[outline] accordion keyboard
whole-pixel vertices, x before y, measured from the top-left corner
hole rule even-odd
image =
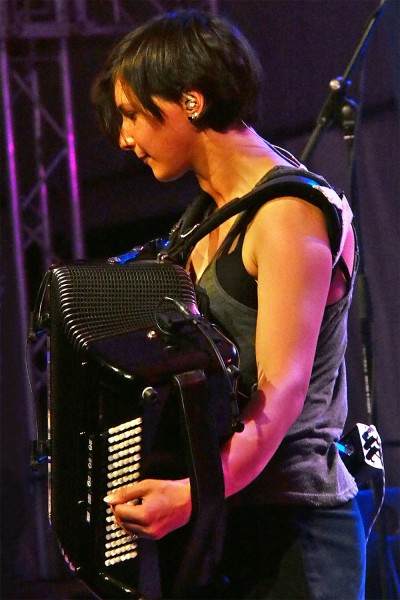
[[[111,493],[124,486],[136,482],[140,475],[140,466],[142,431],[142,419],[139,417],[135,419],[121,424],[108,430],[108,440],[107,493]],[[133,537],[116,524],[110,506],[106,511],[104,562],[104,566],[112,566],[133,558],[137,557],[137,542],[134,541]]]

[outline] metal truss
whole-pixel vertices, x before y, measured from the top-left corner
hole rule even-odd
[[[8,177],[9,216],[11,221],[15,266],[18,282],[22,328],[26,326],[27,307],[31,304],[29,278],[31,264],[34,260],[36,272],[42,270],[59,258],[54,240],[54,224],[51,216],[63,209],[63,229],[70,233],[66,236],[71,242],[71,247],[63,250],[68,258],[81,258],[85,255],[80,204],[79,184],[71,85],[71,68],[69,62],[69,45],[74,36],[106,36],[122,34],[160,11],[194,7],[217,11],[217,0],[201,1],[161,0],[0,0],[1,77],[5,139],[7,147],[6,157]],[[54,96],[61,100],[60,104],[54,101]]]
[[[112,35],[129,29],[157,13],[185,8],[196,8],[218,13],[218,0],[3,0],[0,4],[0,34],[2,38],[10,36],[25,39],[59,38],[74,35],[92,36],[101,35]]]
[[[69,57],[70,45],[76,37],[112,36],[122,34],[160,12],[182,8],[199,8],[218,12],[217,0],[202,1],[162,0],[0,0],[0,42],[2,113],[4,128],[3,138],[7,187],[5,217],[10,223],[11,262],[4,260],[0,282],[0,300],[4,295],[5,286],[9,284],[11,270],[17,306],[10,309],[1,303],[2,318],[13,319],[13,341],[20,349],[20,373],[27,373],[25,349],[29,324],[29,312],[33,305],[35,287],[50,264],[66,259],[83,258],[85,253],[76,151],[75,122],[72,106],[71,67]],[[37,434],[37,414],[43,413],[46,403],[47,378],[45,338],[39,338],[28,355],[28,367],[30,378],[26,375],[26,397],[21,399],[20,413],[25,415],[29,435],[33,440]],[[52,576],[49,557],[53,551],[43,533],[45,518],[35,524],[37,545],[38,571],[43,578]],[[64,238],[69,241],[70,247],[60,249],[55,241],[61,213]],[[0,370],[8,368],[3,355]],[[32,394],[36,404],[36,411],[33,407]]]

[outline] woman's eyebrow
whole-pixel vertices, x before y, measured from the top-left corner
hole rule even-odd
[[[117,108],[119,111],[124,113],[131,112],[136,109],[129,103],[121,103],[117,105]]]

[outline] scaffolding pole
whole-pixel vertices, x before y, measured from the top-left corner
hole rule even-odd
[[[8,219],[12,261],[3,272],[0,282],[1,316],[7,320],[18,364],[13,363],[21,383],[18,394],[2,386],[3,402],[12,417],[11,421],[19,423],[23,418],[28,440],[36,440],[39,420],[39,436],[43,436],[42,420],[46,410],[47,373],[46,341],[43,337],[26,352],[30,311],[33,307],[35,288],[48,266],[56,261],[86,257],[81,209],[70,57],[70,45],[75,37],[100,37],[121,35],[158,13],[183,7],[181,2],[154,0],[113,0],[95,3],[84,0],[42,0],[38,2],[22,2],[18,0],[0,0],[1,85],[7,188],[4,193],[7,200],[2,216]],[[15,474],[28,490],[32,518],[29,545],[36,564],[32,565],[32,575],[46,580],[60,575],[60,565],[54,556],[56,549],[48,528],[46,474],[32,474],[27,484],[26,471]],[[64,201],[69,218],[62,222],[63,231],[70,244],[67,254],[60,257],[55,241],[54,214],[59,212],[59,203]],[[218,13],[218,0],[194,0],[185,2],[186,8],[195,7]],[[12,277],[14,303],[2,303],[10,273]],[[1,373],[8,372],[7,353],[1,353]],[[60,102],[54,103],[48,89],[50,84]],[[4,264],[10,257],[1,256]],[[51,210],[57,204],[57,211]]]

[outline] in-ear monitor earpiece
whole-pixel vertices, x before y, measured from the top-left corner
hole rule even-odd
[[[191,109],[195,108],[195,107],[197,103],[196,99],[192,96],[188,94],[183,94],[186,100],[185,103],[186,108]]]

